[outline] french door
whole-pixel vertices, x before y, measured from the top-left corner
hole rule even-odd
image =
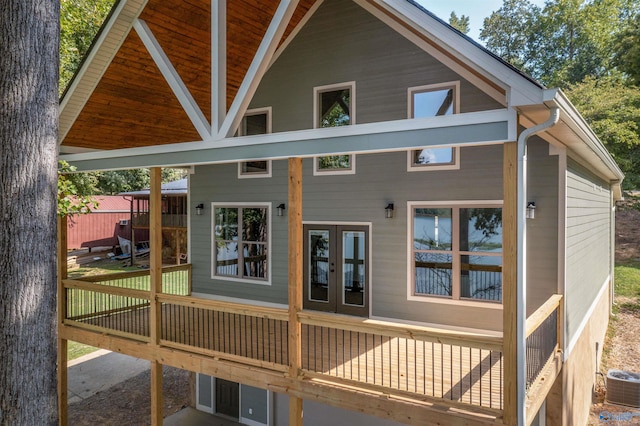
[[[304,308],[351,315],[364,316],[369,316],[369,228],[365,226],[351,225],[318,225],[306,224],[304,230]]]

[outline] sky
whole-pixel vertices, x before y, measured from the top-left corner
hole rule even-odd
[[[451,12],[454,11],[457,16],[465,15],[470,17],[470,31],[468,35],[480,43],[479,34],[485,18],[502,6],[503,0],[417,0],[418,3],[433,13],[446,22],[448,22]],[[540,7],[544,6],[545,0],[529,0],[534,4]]]

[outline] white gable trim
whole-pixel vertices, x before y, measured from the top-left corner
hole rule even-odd
[[[134,28],[168,84],[194,126],[200,136],[204,140],[210,139],[211,134],[211,127],[198,105],[164,51],[148,26],[143,20],[137,19],[134,23]]]
[[[266,32],[243,81],[223,122],[218,133],[218,139],[222,139],[232,137],[244,114],[259,84],[267,70],[272,58],[298,4],[298,0],[281,0],[279,5]]]
[[[121,0],[117,5],[110,18],[105,24],[95,43],[69,87],[65,96],[61,101],[59,111],[59,132],[58,145],[64,140],[75,121],[87,102],[130,31],[134,22],[147,4],[147,0]]]
[[[212,135],[216,135],[226,116],[226,99],[227,63],[226,59],[227,51],[226,46],[227,42],[226,37],[226,0],[212,0],[211,7],[211,46],[212,50],[211,59],[211,99]]]

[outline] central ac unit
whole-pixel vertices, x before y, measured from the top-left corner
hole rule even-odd
[[[612,369],[608,371],[606,383],[606,400],[611,403],[635,407],[640,407],[640,374]]]

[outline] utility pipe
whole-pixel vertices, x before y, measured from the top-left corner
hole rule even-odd
[[[525,410],[526,398],[525,390],[526,364],[526,340],[525,336],[526,312],[526,220],[527,186],[526,178],[527,174],[527,144],[528,138],[557,124],[560,116],[560,107],[551,107],[549,118],[545,122],[524,130],[518,137],[517,146],[517,154],[518,158],[517,169],[517,269],[516,296],[517,300],[516,313],[517,363],[517,393],[518,409],[517,413],[518,425],[525,425]]]

